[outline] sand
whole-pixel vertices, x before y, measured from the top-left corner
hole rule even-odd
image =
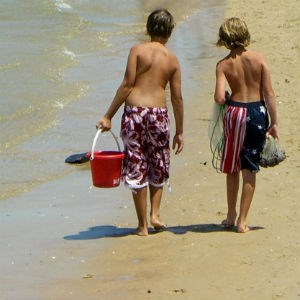
[[[291,0],[285,1],[247,1],[229,0],[225,16],[239,16],[245,19],[252,34],[253,43],[250,48],[264,52],[270,65],[273,84],[277,96],[281,138],[280,142],[289,157],[277,167],[261,170],[257,177],[257,187],[249,216],[249,225],[257,229],[245,234],[238,234],[234,231],[224,229],[217,225],[226,215],[225,184],[225,176],[215,172],[210,163],[211,155],[208,145],[207,128],[211,109],[195,106],[186,111],[186,148],[181,157],[172,158],[175,171],[172,176],[173,192],[165,194],[162,206],[162,216],[169,226],[167,231],[144,238],[125,234],[121,237],[111,238],[112,246],[93,254],[85,265],[84,271],[90,278],[71,278],[55,283],[64,286],[64,292],[72,291],[71,299],[201,299],[209,300],[218,299],[300,299],[299,225],[300,161],[299,163],[300,95],[299,59],[300,55],[300,1]],[[200,79],[207,83],[200,96],[212,100],[214,85],[214,68],[217,59],[211,61],[211,70]],[[222,49],[219,56],[223,56]],[[64,299],[70,299],[65,295]]]
[[[201,299],[206,300],[225,299],[284,299],[289,300],[300,299],[300,246],[299,225],[300,164],[299,160],[300,142],[299,134],[300,124],[300,79],[299,75],[300,41],[300,1],[228,0],[225,16],[238,16],[244,18],[248,25],[253,41],[250,48],[264,52],[270,65],[273,85],[277,96],[281,144],[289,157],[278,166],[261,170],[257,177],[257,186],[248,221],[254,230],[241,235],[232,230],[226,230],[218,225],[226,214],[225,176],[216,172],[212,167],[207,130],[212,107],[188,106],[185,112],[186,117],[185,136],[186,147],[181,156],[172,157],[172,193],[164,192],[161,215],[168,225],[167,231],[143,237],[132,235],[130,229],[136,220],[133,204],[128,200],[128,207],[118,212],[119,216],[118,223],[106,228],[99,226],[77,233],[76,229],[82,218],[87,218],[88,214],[78,205],[75,221],[71,224],[76,234],[68,236],[66,231],[64,244],[59,246],[53,254],[48,253],[44,257],[53,261],[53,267],[47,270],[55,272],[27,287],[24,296],[15,299],[129,299]],[[205,87],[198,96],[212,103],[214,88],[214,70],[216,61],[225,55],[226,51],[219,49],[219,57],[212,57],[207,63],[211,65],[201,79]],[[46,262],[32,260],[35,270],[42,270]],[[62,208],[59,215],[54,215],[58,221],[69,219]],[[57,224],[44,224],[55,231],[59,228]],[[48,199],[45,205],[55,206],[55,199]],[[113,190],[112,197],[116,197],[119,193]],[[72,189],[70,184],[63,189]],[[72,180],[77,181],[75,172]],[[62,188],[60,194],[65,195]]]

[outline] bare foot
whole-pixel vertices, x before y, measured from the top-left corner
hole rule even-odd
[[[237,232],[240,233],[245,233],[249,231],[250,229],[247,225],[244,219],[244,221],[243,221],[239,218],[237,222]]]
[[[230,222],[226,219],[224,219],[221,223],[221,225],[227,228],[233,227],[234,225],[235,224]]]
[[[243,225],[242,227],[242,225],[238,225],[237,230],[238,233],[245,233],[249,231],[250,231],[250,229],[247,225]]]
[[[147,227],[144,227],[140,226],[135,230],[135,234],[139,236],[148,236],[148,231]]]
[[[231,214],[227,214],[227,218],[222,221],[221,224],[222,225],[225,227],[233,227],[235,224],[236,214],[230,215]]]
[[[166,224],[164,224],[161,220],[160,222],[159,218],[152,218],[151,216],[151,224],[154,228],[155,230],[159,230],[161,231],[166,229],[167,228]]]

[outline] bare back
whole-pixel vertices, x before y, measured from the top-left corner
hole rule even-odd
[[[263,75],[263,56],[259,53],[252,51],[246,50],[244,51],[233,51],[225,58],[221,62],[222,68],[225,76],[232,92],[231,96],[232,100],[243,102],[251,102],[261,100],[263,100],[263,87],[262,89],[263,81],[262,77]]]
[[[125,77],[132,81],[133,79],[133,87],[126,100],[126,105],[150,107],[166,107],[166,98],[165,89],[168,83],[176,72],[179,71],[179,66],[176,57],[163,45],[157,42],[150,42],[138,45],[132,48],[129,57]]]

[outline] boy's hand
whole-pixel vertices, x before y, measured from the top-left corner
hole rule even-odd
[[[103,132],[108,131],[111,129],[111,120],[109,118],[105,117],[102,117],[104,118],[100,119],[96,125],[96,129],[101,129]]]
[[[173,139],[173,144],[172,149],[174,150],[176,147],[175,154],[179,154],[183,149],[184,143],[183,139],[183,135],[181,134],[175,134],[174,138]]]

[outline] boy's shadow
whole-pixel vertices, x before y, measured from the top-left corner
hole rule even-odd
[[[119,228],[115,226],[109,225],[105,225],[101,226],[97,226],[91,227],[88,230],[84,231],[80,231],[78,234],[70,235],[65,236],[64,239],[69,240],[82,240],[99,239],[107,237],[120,237],[125,236],[132,235],[134,230],[133,228]]]
[[[99,239],[107,237],[122,237],[135,234],[135,228],[120,228],[115,226],[109,225],[105,225],[101,226],[97,226],[91,227],[86,231],[82,231],[77,234],[64,236],[64,239],[69,240],[82,240]],[[231,232],[236,231],[236,227],[231,227],[227,228],[219,224],[194,224],[196,225],[176,226],[167,227],[164,231],[170,232],[174,234],[179,234],[177,235],[185,234],[188,232],[204,233],[221,232]],[[255,230],[264,229],[264,227],[255,226],[257,227],[250,227],[250,231]],[[149,229],[149,234],[155,234],[161,232]]]

